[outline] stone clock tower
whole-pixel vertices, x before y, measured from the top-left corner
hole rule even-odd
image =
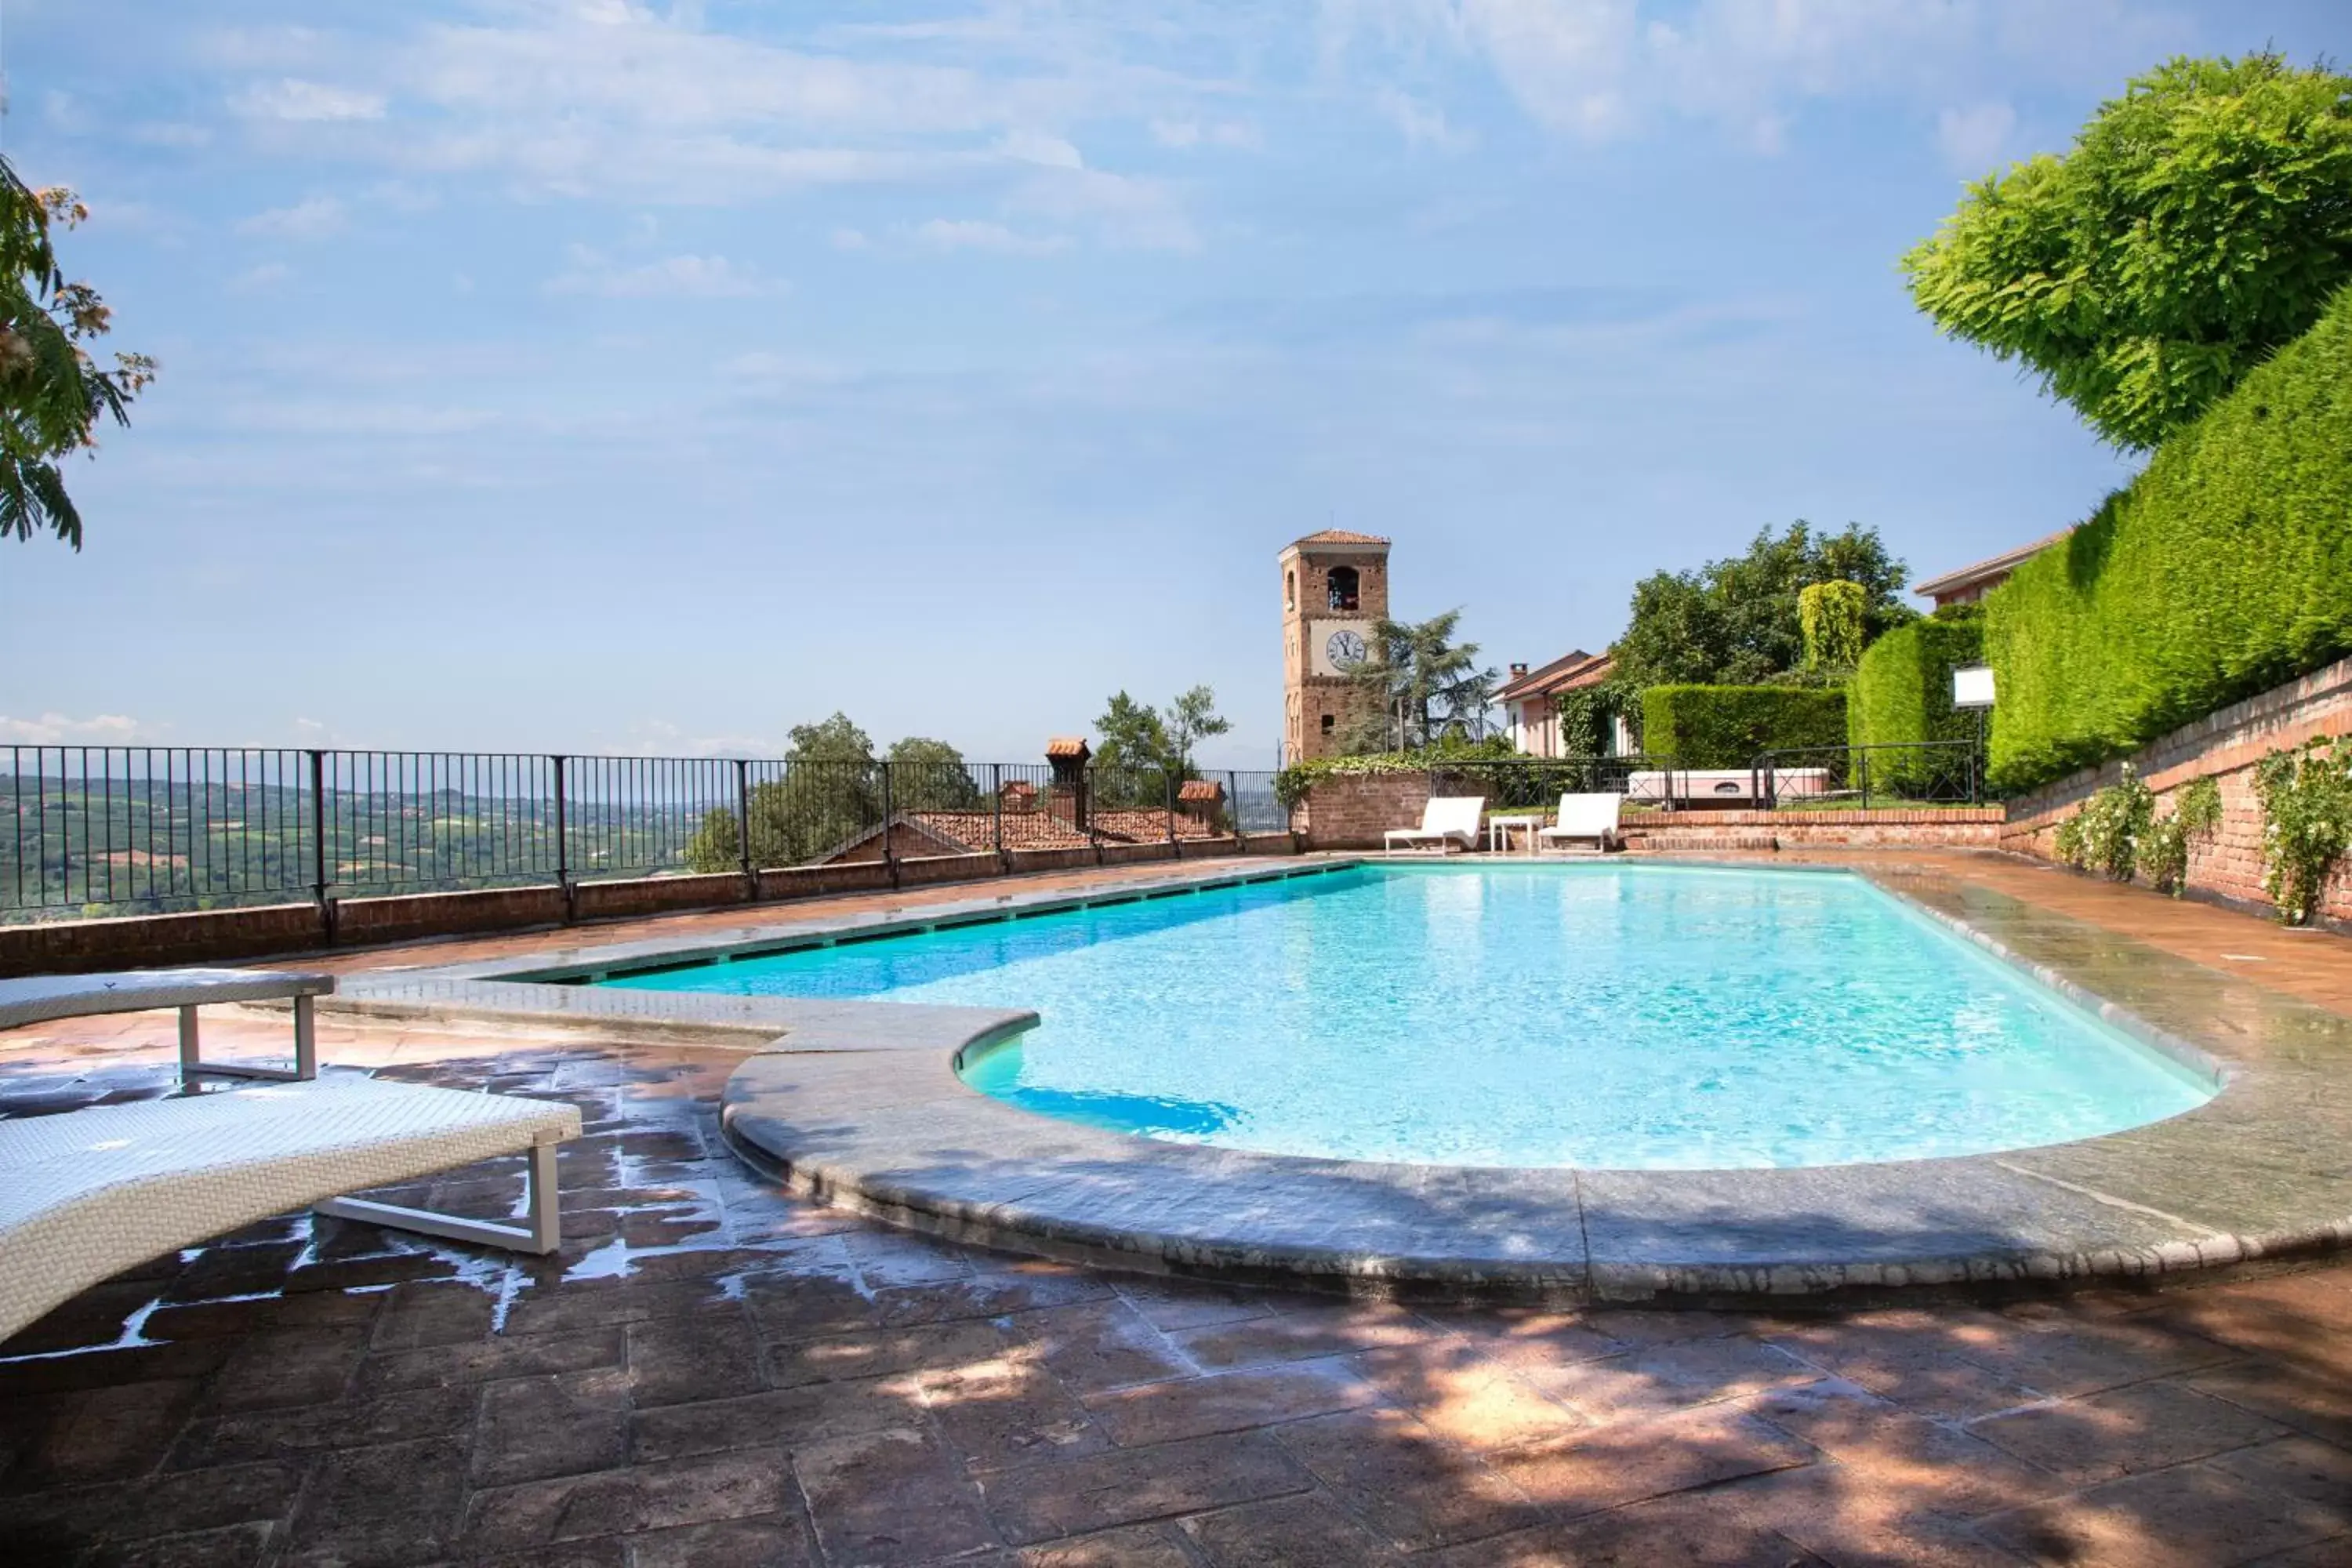
[[[1377,715],[1378,702],[1349,682],[1346,671],[1367,653],[1374,622],[1389,616],[1388,539],[1332,529],[1307,536],[1285,548],[1278,559],[1282,579],[1285,649],[1285,761],[1298,762],[1337,754],[1348,732],[1364,718]]]

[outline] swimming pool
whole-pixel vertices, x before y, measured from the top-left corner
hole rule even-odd
[[[1460,1165],[1691,1169],[1821,1165],[1957,1155],[2072,1141],[2164,1119],[2204,1102],[2215,1087],[1850,872],[1589,863],[1475,867],[1387,864],[618,977],[604,984],[656,990],[1034,1007],[1039,1026],[963,1064],[972,1088],[1037,1112],[1151,1137],[1275,1153]]]

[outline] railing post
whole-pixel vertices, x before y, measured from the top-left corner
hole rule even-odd
[[[320,917],[324,939],[330,945],[335,941],[337,921],[335,904],[329,895],[325,778],[324,750],[311,749],[308,752],[312,824],[312,887]]]
[[[991,773],[994,847],[999,862],[1000,874],[1010,874],[1011,867],[1004,843],[1003,827],[1003,791],[1002,776],[1002,764],[992,763]]]
[[[573,922],[575,916],[575,898],[569,872],[566,773],[566,757],[561,754],[551,755],[554,812],[555,875],[564,903],[563,921],[568,924]]]
[[[1233,831],[1237,849],[1246,851],[1246,836],[1243,826],[1238,794],[1237,773],[1229,769],[1227,782],[1227,808],[1231,814]]]
[[[1858,751],[1861,782],[1862,807],[1864,811],[1871,809],[1870,757],[1867,748]]]
[[[1176,817],[1180,794],[1176,769],[1163,769],[1163,782],[1167,814],[1166,817],[1167,837],[1171,852],[1171,858],[1181,858]]]
[[[900,886],[900,871],[892,837],[892,820],[894,816],[892,764],[886,761],[877,764],[881,772],[882,799],[882,844],[884,859],[888,874],[890,886],[895,889]]]
[[[737,759],[734,763],[736,781],[736,823],[739,843],[739,863],[745,885],[746,902],[756,901],[758,897],[757,869],[753,863],[749,807],[748,759]]]

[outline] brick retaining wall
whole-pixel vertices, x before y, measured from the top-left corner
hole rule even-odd
[[[2263,889],[2263,817],[2253,789],[2253,767],[2263,757],[2321,736],[2352,735],[2352,659],[2347,659],[2224,709],[2171,732],[2127,760],[2158,796],[2158,815],[2171,811],[2170,798],[2179,787],[2201,776],[2215,778],[2223,805],[2222,822],[2209,840],[2191,847],[2187,884],[2190,893],[2225,903],[2271,909]],[[2054,860],[2054,831],[2096,790],[2120,779],[2122,761],[2079,773],[2011,804],[2001,847]],[[2352,863],[2338,868],[2321,901],[2319,916],[2331,923],[2352,923]]]

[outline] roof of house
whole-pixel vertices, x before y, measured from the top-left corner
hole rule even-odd
[[[1910,592],[1920,596],[1936,597],[1963,591],[1984,580],[2007,574],[2021,563],[2072,534],[2073,526],[2060,531],[1947,574],[1915,584]]]
[[[1316,545],[1388,545],[1392,542],[1385,537],[1342,530],[1329,529],[1312,533],[1294,542],[1294,547]]]
[[[1216,801],[1222,799],[1224,792],[1223,782],[1210,779],[1194,779],[1182,782],[1179,792],[1179,800],[1191,801],[1195,800]]]
[[[1593,655],[1579,649],[1509,680],[1496,692],[1496,701],[1504,702],[1516,701],[1594,685],[1608,678],[1614,662],[1607,653]]]
[[[1090,748],[1087,742],[1082,737],[1054,737],[1049,739],[1045,750],[1045,755],[1050,758],[1055,758],[1090,755]]]

